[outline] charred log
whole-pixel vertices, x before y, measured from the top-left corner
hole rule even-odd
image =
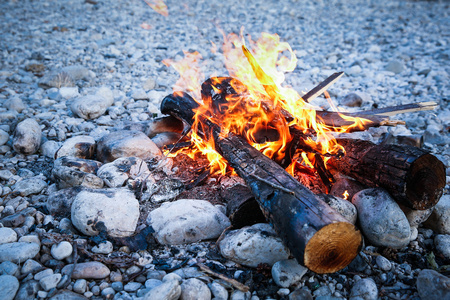
[[[383,187],[399,202],[410,208],[418,210],[424,210],[433,207],[439,200],[442,195],[446,182],[446,176],[444,164],[434,156],[423,150],[415,147],[404,145],[377,145],[368,141],[347,139],[337,139],[337,142],[345,148],[345,155],[341,157],[331,157],[327,164],[342,173],[353,178],[362,183],[370,187]]]
[[[242,137],[231,134],[222,137],[219,127],[205,118],[201,120],[209,130],[197,133],[204,136],[210,132],[214,138],[216,149],[230,164],[251,189],[257,201],[267,220],[271,223],[298,261],[313,271],[319,273],[331,273],[340,270],[349,264],[356,256],[360,249],[362,240],[361,234],[355,226],[347,222],[344,218],[286,172],[283,168],[251,146]],[[186,98],[165,97],[161,105],[161,111],[184,120],[188,123],[192,122],[193,110],[198,104]]]

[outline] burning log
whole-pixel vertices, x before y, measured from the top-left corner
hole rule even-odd
[[[247,143],[245,139],[232,133],[223,137],[217,125],[205,118],[201,121],[204,131],[197,133],[204,138],[213,135],[216,150],[225,158],[251,189],[256,198],[263,213],[289,248],[298,261],[313,271],[319,273],[331,273],[340,270],[346,266],[355,258],[361,247],[362,237],[360,231],[329,206],[291,176],[280,166]],[[182,95],[178,94],[165,97],[161,105],[161,112],[181,119],[189,124],[193,123],[194,114],[192,110],[198,107],[197,103],[186,94]]]
[[[327,162],[328,165],[366,185],[372,187],[383,187],[399,202],[410,208],[418,210],[424,210],[433,207],[439,200],[442,195],[446,182],[446,176],[444,164],[434,156],[423,150],[412,146],[402,145],[377,145],[368,141],[348,139],[337,139],[337,142],[345,148],[345,155],[341,157],[332,157]]]

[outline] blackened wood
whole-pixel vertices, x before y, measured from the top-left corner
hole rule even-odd
[[[439,200],[442,195],[446,182],[446,176],[444,164],[434,156],[423,150],[415,147],[404,145],[377,145],[368,141],[348,139],[337,139],[337,142],[345,148],[345,155],[341,157],[332,157],[327,162],[328,165],[370,187],[381,187],[387,190],[397,201],[406,206],[413,209],[422,210],[433,207]]]
[[[266,218],[272,225],[298,261],[313,271],[319,273],[331,273],[340,270],[349,264],[356,256],[360,249],[362,241],[361,232],[352,224],[347,222],[344,218],[291,176],[279,165],[248,144],[244,138],[231,134],[223,136],[216,125],[205,118],[200,120],[210,128],[215,141],[216,150],[224,157],[251,189],[258,203]],[[166,97],[161,104],[161,111],[183,119],[189,123],[193,115],[187,111],[185,107],[196,107],[196,103],[186,98],[178,98],[185,103],[174,104],[175,99]]]

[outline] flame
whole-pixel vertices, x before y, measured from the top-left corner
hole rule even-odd
[[[342,195],[344,199],[344,200],[348,200],[349,195],[348,190],[345,190],[345,191]]]
[[[158,13],[166,17],[169,15],[167,5],[161,0],[144,0],[150,7]]]
[[[294,139],[289,129],[294,128],[307,136],[304,142],[317,153],[324,155],[334,155],[343,152],[343,147],[336,142],[333,133],[345,132],[352,126],[359,126],[365,122],[359,118],[344,116],[345,120],[352,121],[350,126],[336,128],[326,125],[316,114],[317,107],[305,102],[294,89],[283,85],[285,73],[293,71],[297,64],[297,59],[289,44],[281,41],[279,36],[275,34],[263,33],[257,42],[248,37],[247,46],[241,30],[240,35],[235,34],[223,35],[224,41],[222,48],[226,67],[231,77],[213,77],[208,80],[210,90],[206,93],[200,93],[204,76],[202,72],[204,65],[198,52],[184,52],[185,58],[179,61],[163,60],[164,64],[174,67],[180,74],[180,78],[175,85],[174,91],[186,90],[200,105],[196,111],[194,123],[190,135],[191,142],[195,145],[195,149],[185,152],[192,158],[199,152],[207,156],[212,170],[225,174],[228,164],[214,149],[214,140],[209,135],[201,120],[206,118],[220,126],[223,135],[232,132],[246,137],[250,144],[272,159],[280,161],[285,157],[290,143]],[[293,154],[291,165],[285,169],[293,174],[297,160],[305,166],[314,169],[314,153],[299,152]],[[216,45],[212,43],[212,52],[218,51]],[[202,139],[196,132],[202,132],[206,135]],[[323,157],[326,164],[327,157]]]

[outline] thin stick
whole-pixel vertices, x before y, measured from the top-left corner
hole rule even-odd
[[[332,85],[340,78],[343,76],[344,72],[338,72],[334,73],[326,79],[311,90],[306,94],[302,96],[302,98],[305,102],[309,102],[311,101],[320,95],[325,91]]]
[[[239,290],[245,293],[249,291],[250,289],[249,287],[245,285],[234,279],[232,279],[222,274],[215,272],[205,265],[200,263],[197,263],[197,265],[202,271],[225,281],[229,283]]]

